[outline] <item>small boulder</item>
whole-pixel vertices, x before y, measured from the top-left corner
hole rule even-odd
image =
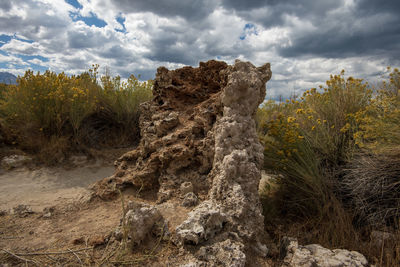
[[[299,245],[296,239],[284,237],[282,247],[286,245],[286,251],[284,251],[285,257],[283,261],[282,267],[364,267],[368,266],[368,261],[363,255],[358,252],[339,249],[330,250],[317,244],[313,244],[304,246]]]
[[[125,215],[125,225],[127,228],[128,234],[132,241],[133,245],[139,245],[148,235],[152,233],[158,235],[164,232],[165,225],[164,220],[161,214],[157,208],[151,205],[143,203],[135,202],[130,202],[128,205],[128,210]]]

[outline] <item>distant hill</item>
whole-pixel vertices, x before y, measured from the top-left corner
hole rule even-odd
[[[11,84],[16,84],[16,80],[18,78],[14,75],[10,73],[6,72],[0,72],[0,83]]]

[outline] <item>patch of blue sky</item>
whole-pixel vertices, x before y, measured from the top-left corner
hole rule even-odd
[[[18,37],[16,34],[12,35],[9,35],[3,34],[1,35],[0,36],[0,47],[9,42],[13,39],[15,39],[23,42],[32,43],[35,41],[27,39],[26,39]]]
[[[0,62],[0,69],[8,69],[8,63],[6,62]]]
[[[48,67],[35,64],[29,64],[31,65],[27,68],[30,69],[36,72],[39,71],[42,73],[49,69]],[[26,65],[25,67],[22,68],[26,69]]]
[[[6,43],[8,43],[12,38],[12,36],[3,34],[1,35],[0,36],[0,47]]]
[[[24,42],[31,43],[35,42],[33,40],[25,39],[21,38],[14,34],[13,39],[14,39]]]
[[[241,35],[239,37],[240,40],[245,40],[247,36],[253,35],[258,35],[258,32],[255,25],[251,23],[246,23],[243,29],[243,31]]]
[[[65,0],[65,2],[69,4],[78,9],[82,9],[84,7],[76,0]]]
[[[97,17],[95,13],[90,12],[91,17],[86,17],[82,16],[77,12],[70,12],[70,16],[73,21],[83,21],[86,25],[90,26],[94,26],[93,25],[99,28],[102,28],[106,26],[107,24],[105,21]]]
[[[119,32],[126,33],[127,31],[125,25],[125,23],[124,25],[126,19],[121,15],[123,14],[119,14],[116,18],[116,20],[122,27],[122,29],[114,29]]]
[[[29,69],[34,71],[35,72],[39,71],[42,73],[44,73],[47,69],[48,71],[48,67],[43,66],[34,64],[24,65],[15,64],[11,64],[8,62],[0,62],[0,69],[13,69],[22,70],[24,71]]]
[[[29,55],[16,55],[24,61],[26,61],[34,59],[38,59],[44,62],[48,62],[50,60],[47,58],[42,56],[36,55],[31,56]]]

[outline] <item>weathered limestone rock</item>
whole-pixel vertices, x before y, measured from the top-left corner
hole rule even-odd
[[[236,61],[232,67],[223,62],[210,61],[200,64],[199,68],[186,67],[171,71],[161,66],[157,71],[153,93],[155,99],[141,105],[140,125],[142,138],[137,149],[125,154],[116,162],[117,170],[115,175],[98,183],[93,187],[100,198],[111,198],[118,190],[130,185],[144,190],[157,190],[158,203],[180,199],[189,208],[196,204],[193,199],[197,196],[199,202],[175,228],[173,240],[180,246],[199,246],[209,252],[207,257],[200,253],[194,256],[198,261],[198,266],[213,266],[217,262],[223,266],[245,266],[245,248],[266,254],[266,247],[261,244],[265,237],[261,207],[258,196],[258,187],[261,176],[260,170],[263,162],[263,148],[259,142],[253,117],[258,106],[265,99],[265,84],[271,77],[270,65],[266,64],[258,68],[247,62]]]
[[[139,245],[150,233],[154,233],[157,235],[163,232],[164,228],[164,220],[161,214],[154,206],[143,203],[133,202],[128,203],[128,210],[125,215],[125,221],[123,225],[127,228],[127,232],[130,239],[133,245]]]
[[[246,257],[244,253],[243,254],[244,247],[242,243],[233,241],[229,239],[221,242],[214,243],[214,244],[210,246],[205,246],[201,248],[196,255],[199,260],[197,264],[201,266],[221,266],[240,267],[244,267],[246,262]]]
[[[282,267],[352,267],[362,267],[369,266],[367,261],[365,257],[361,254],[359,252],[340,249],[329,250],[317,244],[314,244],[303,246],[298,245],[297,239],[286,238],[283,243],[286,243],[286,256],[282,265]]]
[[[204,201],[193,211],[188,214],[188,219],[176,228],[176,234],[178,239],[178,243],[182,245],[188,244],[192,245],[196,245],[200,243],[208,240],[212,238],[222,231],[224,224],[228,223],[228,219],[225,214],[221,212],[220,206],[210,201]]]
[[[259,69],[248,63],[238,61],[233,65],[222,71],[227,74],[227,84],[223,89],[221,96],[221,101],[223,105],[223,112],[218,116],[212,131],[214,135],[214,154],[213,167],[209,175],[212,180],[211,187],[208,194],[209,198],[189,213],[188,219],[178,226],[176,232],[178,238],[182,244],[201,243],[212,239],[217,236],[227,232],[232,232],[238,234],[237,243],[253,244],[254,248],[259,247],[259,238],[263,238],[263,218],[258,197],[258,186],[261,175],[260,171],[263,160],[263,149],[258,141],[253,118],[254,112],[265,96],[265,82],[270,79],[271,75],[268,63]]]

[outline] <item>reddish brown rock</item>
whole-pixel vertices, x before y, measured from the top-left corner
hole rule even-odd
[[[226,74],[220,72],[228,66],[225,62],[209,61],[201,64],[199,68],[185,67],[181,69],[170,71],[163,67],[158,68],[153,91],[154,99],[150,102],[142,104],[140,121],[141,135],[141,142],[136,149],[123,155],[116,163],[117,169],[115,175],[97,183],[94,187],[96,194],[102,198],[109,198],[116,194],[118,189],[122,189],[128,185],[132,185],[143,190],[162,187],[161,192],[179,188],[182,182],[192,182],[196,194],[207,194],[210,183],[207,176],[212,167],[214,152],[214,139],[208,135],[215,122],[216,118],[221,112],[220,94],[222,89],[226,84]],[[160,192],[160,201],[163,196]]]

